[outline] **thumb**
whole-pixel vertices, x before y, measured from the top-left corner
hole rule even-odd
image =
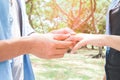
[[[75,53],[75,51],[76,51],[87,44],[87,42],[83,40],[79,42],[78,42],[73,48],[71,52],[71,53]]]

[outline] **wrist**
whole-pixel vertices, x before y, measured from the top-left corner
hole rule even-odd
[[[23,37],[18,40],[17,39],[15,43],[18,45],[18,51],[19,55],[21,55],[30,53],[31,48],[31,44],[30,40],[28,36],[24,37]]]
[[[24,54],[28,54],[32,53],[32,51],[34,47],[34,42],[31,38],[31,37],[28,36],[22,39],[24,40],[20,41],[22,42],[21,48]]]
[[[35,55],[38,53],[40,54],[41,51],[42,53],[42,47],[43,45],[42,44],[44,43],[43,36],[42,34],[35,33],[31,35],[30,35],[27,42],[27,45],[30,45],[28,46],[27,47],[27,52],[32,54]]]
[[[110,35],[103,35],[103,40],[104,46],[110,46],[109,43],[110,45],[110,40],[111,40],[109,36]]]
[[[0,57],[0,61],[3,61],[14,58],[15,57],[28,53],[30,48],[29,45],[30,47],[29,43],[30,45],[29,41],[30,42],[28,38],[24,37],[24,38],[15,39],[7,40],[1,40],[0,43],[0,53],[1,51]]]

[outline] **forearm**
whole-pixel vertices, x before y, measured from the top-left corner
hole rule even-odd
[[[1,40],[0,43],[0,61],[4,61],[15,57],[26,53],[27,52],[28,52],[29,47],[28,49],[29,44],[28,46],[29,42],[30,41],[26,38],[19,38],[19,39],[5,40]]]
[[[73,36],[72,36],[67,40],[70,40],[74,42],[78,42],[77,43],[73,49],[73,52],[79,48],[83,47],[82,46],[88,45],[101,46],[99,47],[103,46],[107,46],[115,49],[120,51],[120,36],[112,35],[108,35],[98,34],[100,35],[96,34],[78,34]]]
[[[120,36],[111,35],[107,35],[105,36],[106,42],[106,46],[108,46],[120,51]]]

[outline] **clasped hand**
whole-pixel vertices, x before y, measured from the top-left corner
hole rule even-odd
[[[32,37],[31,36],[32,40],[31,38],[33,44],[32,45],[32,49],[30,50],[30,54],[31,53],[36,56],[41,58],[50,59],[55,58],[59,58],[63,57],[66,52],[71,48],[72,49],[72,53],[73,53],[79,48],[88,44],[99,46],[100,46],[104,45],[99,41],[103,38],[100,36],[99,36],[91,34],[77,34],[72,30],[68,28],[62,28],[64,29],[55,30],[47,34],[35,34],[31,35]]]

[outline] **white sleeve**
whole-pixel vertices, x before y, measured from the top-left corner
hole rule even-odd
[[[22,35],[25,36],[26,36],[36,31],[30,26],[27,14],[26,15],[26,11],[25,0],[20,0],[21,2],[21,6],[22,20]]]

